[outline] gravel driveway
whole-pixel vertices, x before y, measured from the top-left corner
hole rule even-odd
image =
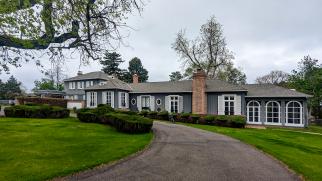
[[[280,180],[284,181],[293,180],[300,180],[299,177],[289,171],[277,161],[255,149],[237,140],[222,135],[180,125],[170,124],[159,122],[154,122],[154,127],[155,139],[149,148],[141,154],[135,157],[114,165],[108,165],[63,178],[65,180],[116,180],[120,181],[127,180],[198,180],[262,180]]]

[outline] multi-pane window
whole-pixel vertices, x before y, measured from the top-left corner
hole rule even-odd
[[[287,117],[287,124],[301,124],[302,120],[301,121],[302,117],[301,115],[302,113],[302,107],[300,103],[298,102],[292,101],[288,103],[287,104],[286,109],[287,113],[286,111]]]
[[[177,96],[170,96],[170,112],[174,113],[178,113],[179,111],[179,97]]]
[[[106,94],[106,104],[112,106],[112,92],[108,91]]]
[[[77,82],[77,85],[78,89],[83,89],[84,87],[84,82],[83,81],[81,82]]]
[[[97,93],[95,92],[90,92],[89,106],[92,107],[96,107],[97,103]]]
[[[86,87],[89,87],[94,85],[94,82],[92,81],[86,81]]]
[[[235,100],[234,96],[224,96],[224,114],[227,115],[234,115],[234,108]]]
[[[278,102],[274,101],[271,101],[266,104],[266,122],[271,123],[279,123],[280,121],[280,106]]]
[[[126,93],[125,92],[121,92],[121,96],[120,94],[121,98],[120,96],[121,104],[120,102],[121,106],[122,107],[126,107]]]
[[[75,89],[76,86],[76,82],[69,82],[69,89]]]
[[[150,109],[150,96],[141,96],[141,103],[142,109],[146,109],[146,110]]]
[[[259,123],[260,121],[260,115],[259,117],[260,111],[260,106],[259,102],[255,101],[250,101],[247,105],[247,118],[248,122],[253,123]]]

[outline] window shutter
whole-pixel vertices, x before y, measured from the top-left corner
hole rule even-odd
[[[115,107],[114,102],[115,98],[114,97],[114,91],[111,91],[111,107],[114,108]]]
[[[224,115],[224,99],[223,101],[224,97],[225,96],[220,95],[219,97],[218,95],[218,115]]]
[[[234,108],[235,112],[235,115],[241,115],[241,96],[237,95],[235,97],[235,104]]]
[[[87,92],[86,94],[87,96],[86,97],[87,107],[90,107],[90,92]]]
[[[179,113],[182,113],[184,111],[183,104],[183,96],[179,96],[179,108],[178,109]]]
[[[165,104],[165,110],[169,112],[170,112],[170,107],[169,100],[169,96],[165,96],[165,101],[164,106]]]
[[[137,107],[139,111],[142,111],[141,102],[141,96],[137,96]]]
[[[106,104],[107,102],[107,92],[103,91],[105,92],[102,92],[102,104]]]
[[[155,97],[154,96],[150,96],[150,107],[151,111],[155,111]]]
[[[129,108],[129,94],[127,93],[125,93],[125,98],[126,108]]]

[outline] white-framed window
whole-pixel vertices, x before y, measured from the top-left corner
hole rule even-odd
[[[92,81],[86,81],[86,87],[89,87],[94,85],[94,82]]]
[[[78,100],[78,95],[74,95],[74,100]]]
[[[83,100],[86,100],[86,95],[83,95]]]
[[[276,101],[270,101],[266,103],[266,124],[280,124],[280,103]]]
[[[121,102],[120,103],[121,107],[126,107],[126,93],[124,92],[119,93],[121,94],[121,99],[120,97]]]
[[[175,113],[179,113],[179,96],[170,96],[170,112]]]
[[[261,123],[260,120],[260,103],[257,101],[251,101],[247,103],[247,121],[250,123],[256,124],[260,124]]]
[[[69,89],[75,89],[76,86],[76,82],[69,82]]]
[[[131,104],[134,105],[136,105],[136,99],[134,98],[131,99]]]
[[[301,103],[297,101],[291,101],[286,104],[286,124],[289,125],[303,125],[302,116],[302,110],[303,108]]]
[[[87,95],[88,93],[88,98],[87,103],[88,101],[88,107],[96,107],[97,105],[97,92],[88,92]]]
[[[106,94],[106,104],[112,106],[112,92],[111,91],[107,91]]]
[[[162,103],[161,99],[157,99],[156,102],[157,105],[161,105]]]
[[[224,95],[224,114],[227,115],[234,115],[235,113],[234,106],[235,108],[235,96],[233,95]]]
[[[84,89],[84,82],[82,80],[81,82],[77,82],[77,88],[80,89]]]
[[[141,104],[142,110],[149,110],[150,108],[150,96],[141,96]]]

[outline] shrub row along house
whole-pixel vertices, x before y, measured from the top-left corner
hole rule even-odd
[[[194,74],[192,80],[187,80],[172,82],[158,82],[138,83],[138,75],[133,75],[133,83],[128,84],[112,76],[107,75],[102,72],[93,72],[85,74],[79,72],[77,76],[65,80],[66,99],[79,100],[83,101],[86,107],[95,108],[99,104],[109,104],[112,108],[129,109],[133,111],[149,110],[154,111],[166,111],[174,113],[179,113],[183,112],[199,114],[234,115],[243,115],[247,116],[247,124],[254,124],[303,127],[308,124],[308,118],[307,99],[311,96],[303,93],[273,85],[263,84],[234,85],[220,80],[207,80],[205,73],[198,69]]]

